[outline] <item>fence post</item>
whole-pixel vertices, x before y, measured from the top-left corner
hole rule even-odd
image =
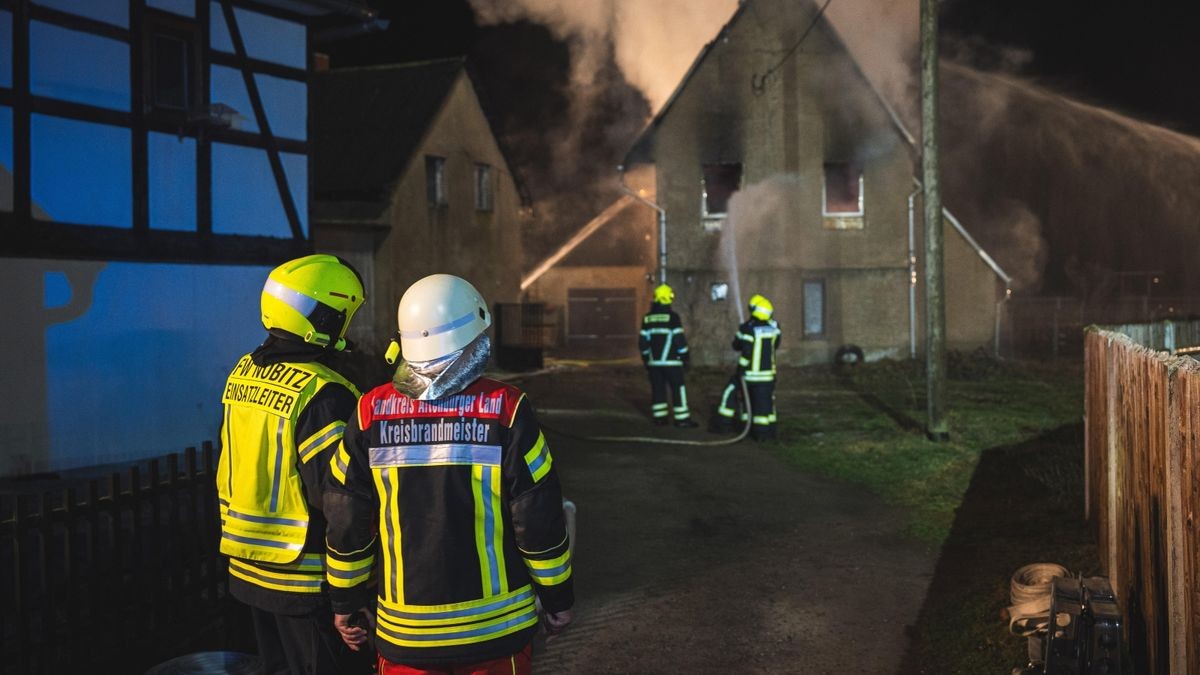
[[[1182,505],[1184,481],[1182,455],[1185,441],[1183,433],[1187,417],[1185,407],[1191,402],[1183,389],[1185,384],[1182,380],[1185,372],[1180,367],[1180,358],[1168,368],[1167,465],[1164,472],[1165,482],[1166,519],[1168,640],[1169,648],[1168,662],[1171,674],[1187,674],[1187,651],[1190,633],[1190,616],[1186,583],[1189,570],[1184,549],[1187,539],[1184,532],[1184,518]]]
[[[1117,369],[1116,362],[1117,347],[1110,338],[1105,336],[1108,346],[1104,368],[1107,379],[1106,396],[1107,450],[1105,459],[1107,478],[1107,503],[1105,528],[1107,544],[1104,551],[1106,572],[1114,589],[1121,593],[1122,572],[1119,568],[1116,547],[1118,524],[1120,520],[1118,486],[1119,441],[1117,424],[1119,406]]]

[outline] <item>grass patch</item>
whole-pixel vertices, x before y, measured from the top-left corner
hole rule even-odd
[[[1080,420],[1082,413],[1082,371],[1074,366],[1051,367],[1025,364],[990,364],[986,367],[950,369],[954,378],[947,380],[947,406],[951,440],[943,443],[928,441],[924,434],[926,396],[924,376],[913,363],[868,364],[842,375],[826,369],[805,369],[781,374],[776,403],[780,413],[780,452],[802,468],[862,486],[907,509],[911,515],[909,534],[937,546],[946,538],[982,451],[1019,443]]]
[[[908,515],[908,534],[939,549],[938,562],[917,622],[910,630],[910,646],[900,673],[1006,673],[1026,660],[1026,640],[1008,634],[1004,609],[1009,603],[1009,579],[1018,567],[1035,561],[1057,562],[1084,575],[1099,574],[1095,544],[1082,517],[1082,369],[1077,365],[1014,364],[961,356],[951,360],[947,402],[951,441],[934,444],[924,436],[925,380],[917,365],[909,363],[871,363],[842,374],[818,367],[781,372],[776,394],[781,426],[778,451],[803,469],[862,486],[901,508]]]

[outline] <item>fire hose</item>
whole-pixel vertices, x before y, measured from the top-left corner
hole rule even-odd
[[[735,437],[717,440],[703,441],[684,439],[676,439],[642,436],[584,436],[560,430],[541,422],[543,429],[570,439],[587,442],[616,443],[637,443],[694,446],[719,446],[736,444],[744,439],[748,434],[752,426],[752,418],[749,412],[749,390],[744,377],[740,377],[739,381],[741,389],[743,405],[747,412],[744,426]]]
[[[1068,576],[1068,571],[1060,565],[1049,563],[1033,563],[1020,568],[1013,574],[1010,584],[1010,599],[1012,604],[1008,609],[1010,620],[1010,632],[1019,636],[1030,636],[1046,630],[1049,620],[1053,577]]]

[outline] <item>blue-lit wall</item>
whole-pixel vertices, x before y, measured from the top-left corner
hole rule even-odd
[[[8,402],[0,414],[0,475],[70,468],[181,451],[186,446],[218,438],[221,386],[236,357],[253,349],[266,336],[259,322],[259,292],[270,268],[254,267],[0,259],[0,282],[16,292],[2,300],[6,316],[23,315],[11,347],[0,351],[0,385]]]
[[[60,260],[0,257],[0,310],[6,318],[0,372],[5,404],[0,407],[0,475],[65,469],[165,454],[218,437],[220,388],[233,362],[264,339],[258,312],[259,293],[273,260],[250,265]],[[140,131],[88,110],[132,113],[142,94],[131,90],[131,43],[47,13],[34,13],[29,24],[30,95],[86,107],[30,114],[30,194],[33,222],[14,222],[14,227],[36,227],[47,221],[130,230],[135,227],[136,133],[145,133],[148,229],[209,236],[248,235],[294,239],[262,138],[232,135],[203,142],[198,126]],[[254,72],[271,132],[288,148],[279,158],[306,237],[308,161],[302,150],[307,137],[306,30],[303,24],[237,7],[235,13],[250,58],[292,69],[290,77]],[[220,3],[203,0],[144,0],[148,15],[158,10],[191,25],[216,53],[235,53]],[[210,85],[196,104],[223,104],[237,111],[231,130],[262,135],[241,71],[224,64],[202,64]],[[131,0],[32,0],[32,4],[128,30],[132,13]],[[0,213],[14,211],[14,109],[0,104]],[[13,14],[0,9],[0,89],[13,90]],[[211,202],[205,205],[197,174],[205,152],[211,153]],[[204,212],[211,212],[211,235],[200,232]]]

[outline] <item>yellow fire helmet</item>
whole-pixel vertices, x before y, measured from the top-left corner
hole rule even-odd
[[[338,257],[324,254],[315,254],[288,261],[271,271],[261,294],[261,320],[268,332],[285,337],[298,338],[309,344],[341,350],[346,347],[345,334],[354,314],[364,302],[365,296],[361,279],[353,267]]]
[[[767,321],[772,317],[774,309],[772,303],[766,298],[759,294],[754,294],[749,301],[749,307],[753,317],[763,321]]]
[[[674,293],[671,287],[666,284],[661,284],[654,289],[654,302],[658,304],[669,305],[673,302],[674,297]]]

